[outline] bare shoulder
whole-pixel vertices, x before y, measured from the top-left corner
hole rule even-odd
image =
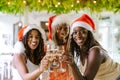
[[[102,52],[101,54],[101,47],[97,46],[93,46],[95,47],[90,48],[88,58],[93,61],[95,60],[101,63],[101,61],[102,63],[105,58],[105,56]]]
[[[14,54],[13,57],[13,59],[19,60],[20,59],[24,59],[25,57],[25,55],[23,54]]]
[[[13,66],[15,67],[16,64],[18,64],[22,62],[26,62],[25,55],[23,54],[14,54],[13,57]]]
[[[102,53],[100,53],[101,49],[99,46],[95,46],[91,48],[90,47],[89,53],[100,54]]]

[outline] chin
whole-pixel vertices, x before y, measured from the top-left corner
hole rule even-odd
[[[32,50],[34,50],[38,47],[31,47]]]
[[[79,46],[83,46],[83,44],[81,43],[76,44]]]

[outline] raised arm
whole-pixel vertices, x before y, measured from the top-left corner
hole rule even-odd
[[[47,60],[46,61],[44,57],[43,60],[41,62],[41,66],[37,69],[32,72],[29,72],[27,67],[26,64],[26,59],[24,55],[22,54],[15,54],[13,58],[13,67],[17,69],[18,73],[19,73],[23,80],[33,80],[37,79],[42,72],[47,68],[47,63],[48,65]]]
[[[67,65],[68,63],[69,69],[73,77],[73,80],[85,80],[85,78],[84,78],[79,70],[79,69],[75,63],[73,58],[72,54],[68,54],[64,56],[64,58]]]

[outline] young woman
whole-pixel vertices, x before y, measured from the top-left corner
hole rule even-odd
[[[70,20],[66,14],[62,14],[60,15],[56,15],[49,18],[49,27],[48,25],[49,33],[49,39],[53,41],[59,48],[60,49],[62,47],[64,47],[65,52],[64,54],[66,55],[63,55],[64,59],[63,63],[62,64],[62,68],[66,69],[67,70],[63,72],[59,71],[56,72],[56,71],[51,72],[50,75],[49,80],[79,80],[79,70],[73,60],[73,59],[72,55],[68,53],[69,49],[67,47],[69,37],[70,27]],[[76,74],[72,77],[72,73]]]
[[[48,63],[47,57],[44,57],[45,53],[44,52],[44,47],[43,49],[44,43],[43,36],[41,32],[43,32],[41,28],[36,26],[37,25],[28,25],[30,26],[25,26],[21,28],[18,34],[18,41],[15,45],[15,53],[13,59],[13,80],[39,80],[39,77],[41,73],[47,69]]]
[[[73,22],[71,28],[71,33],[70,31],[71,36],[70,49],[72,52],[74,57],[75,56],[77,56],[77,58],[80,58],[80,69],[81,75],[82,73],[81,79],[86,80],[120,80],[120,64],[117,63],[112,60],[108,55],[106,50],[102,48],[103,47],[99,44],[100,43],[96,41],[92,33],[93,30],[95,30],[95,26],[93,21],[87,14],[83,14],[83,15],[74,21]],[[76,52],[76,55],[75,54]]]

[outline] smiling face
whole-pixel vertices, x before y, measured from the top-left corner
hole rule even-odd
[[[40,41],[40,36],[38,35],[38,31],[36,30],[31,30],[31,31],[28,37],[28,45],[31,50],[35,50],[38,46]]]
[[[73,38],[75,42],[76,42],[78,46],[82,47],[84,44],[87,38],[88,34],[88,30],[84,29],[86,28],[79,27],[75,27],[73,30]]]

